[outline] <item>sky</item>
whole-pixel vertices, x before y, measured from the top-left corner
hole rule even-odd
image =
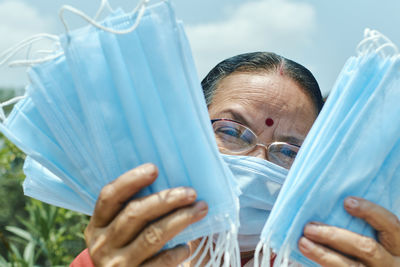
[[[311,70],[319,83],[324,95],[328,94],[346,60],[351,56],[356,55],[356,46],[362,40],[364,29],[369,28],[380,31],[400,47],[400,0],[338,0],[334,1],[314,0],[176,0],[170,0],[173,4],[177,17],[183,21],[190,42],[200,78],[204,77],[208,71],[220,61],[228,57],[241,53],[255,51],[271,51],[298,62]],[[0,0],[0,54],[23,39],[38,33],[62,34],[64,30],[58,16],[59,9],[63,4],[72,5],[93,17],[101,0]],[[23,88],[27,83],[26,68],[10,68],[4,63],[0,68],[0,88]],[[108,0],[113,8],[120,6],[127,11],[134,8],[139,0]],[[86,25],[83,20],[72,14],[66,14],[66,20],[73,29]],[[52,45],[48,42],[37,43],[34,49],[46,49]],[[16,55],[15,59],[22,59],[26,53]],[[152,3],[160,0],[151,0]]]

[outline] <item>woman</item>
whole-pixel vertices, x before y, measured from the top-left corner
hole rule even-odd
[[[285,145],[295,154],[305,138],[323,105],[321,94],[317,83],[311,73],[304,67],[292,61],[272,53],[258,52],[235,56],[220,63],[203,79],[202,84],[214,130],[218,130],[217,124],[222,120],[229,122],[234,128],[250,130],[258,145],[241,147],[240,154],[257,157],[273,162],[271,148],[278,142]],[[203,202],[196,202],[196,192],[189,188],[174,188],[125,203],[140,189],[152,183],[157,177],[157,167],[151,164],[145,164],[126,173],[104,188],[99,196],[94,213],[85,232],[88,250],[74,261],[73,267],[83,263],[90,264],[90,260],[97,266],[176,266],[189,257],[196,247],[198,240],[157,254],[164,244],[189,225],[205,217],[207,213],[207,204]],[[379,244],[373,240],[345,230],[326,225],[312,224],[305,226],[304,235],[299,241],[299,249],[307,257],[323,266],[400,266],[400,223],[396,216],[384,209],[366,200],[353,197],[348,197],[343,205],[351,215],[364,219],[378,231]],[[220,152],[228,154],[239,154],[226,142],[218,142]],[[243,265],[253,257],[253,250],[241,252]],[[290,168],[290,161],[283,167]],[[241,221],[242,226],[247,221]]]

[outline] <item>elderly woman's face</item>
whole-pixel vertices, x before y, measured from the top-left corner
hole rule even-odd
[[[269,73],[244,73],[240,72],[231,74],[220,81],[212,102],[209,107],[210,118],[215,119],[222,118],[235,120],[243,124],[252,130],[258,137],[260,143],[267,145],[273,142],[285,142],[299,146],[301,145],[317,116],[316,110],[310,98],[300,87],[297,83],[287,76],[275,72]],[[261,146],[256,146],[253,150],[246,152],[246,155],[256,156],[268,160],[265,147]]]

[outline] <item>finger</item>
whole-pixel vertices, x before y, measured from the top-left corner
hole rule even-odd
[[[190,250],[188,246],[186,245],[182,245],[172,249],[163,251],[158,255],[147,261],[140,266],[145,267],[149,267],[158,266],[173,267],[177,266],[190,256]]]
[[[109,223],[131,197],[144,187],[150,185],[156,178],[158,174],[157,167],[153,164],[144,164],[125,173],[115,180],[103,188],[98,198],[93,215],[91,219],[91,224],[95,227],[103,227],[109,224]]]
[[[364,236],[355,233],[347,230],[331,226],[321,224],[309,223],[304,229],[304,236],[309,240],[329,247],[347,255],[353,256],[369,266],[392,266],[393,256],[388,252],[377,242],[374,239]]]
[[[113,247],[122,247],[132,240],[141,229],[150,222],[167,214],[176,209],[193,203],[197,197],[196,193],[193,189],[184,187],[169,189],[143,198],[131,201],[118,215],[110,225],[110,241]]]
[[[397,216],[392,213],[386,209],[378,205],[364,199],[356,197],[350,197],[345,199],[344,206],[347,211],[352,215],[359,218],[363,219],[371,225],[375,229],[378,231],[378,239],[381,244],[393,255],[400,256],[400,222]]]
[[[203,218],[207,214],[208,210],[207,204],[204,202],[196,202],[193,206],[180,209],[176,211],[156,222],[147,226],[131,244],[123,248],[126,257],[130,257],[132,263],[140,264],[141,263],[155,254],[171,239],[189,225]],[[131,253],[135,251],[140,251],[140,253]]]
[[[298,244],[299,249],[303,255],[322,266],[327,267],[339,267],[352,266],[356,267],[356,266],[360,267],[365,266],[363,263],[352,260],[334,251],[323,246],[317,244],[305,237],[301,237]]]

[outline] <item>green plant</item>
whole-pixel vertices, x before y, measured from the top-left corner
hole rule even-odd
[[[25,155],[7,139],[0,135],[0,199],[2,204],[0,207],[0,230],[3,230],[1,226],[12,223],[17,223],[16,216],[17,214],[21,216],[26,213],[24,211],[25,200],[22,191],[22,183],[25,176],[23,173],[22,168],[25,157]]]
[[[10,249],[8,252],[8,257],[12,262],[20,264],[15,266],[35,266],[35,264],[41,266],[64,266],[69,264],[73,259],[85,246],[83,238],[83,230],[88,221],[87,216],[63,209],[52,206],[30,198],[26,207],[29,214],[27,219],[19,218],[24,227],[7,226],[6,229],[15,235],[10,238]]]
[[[88,221],[88,217],[81,214],[60,208],[55,207],[24,196],[22,190],[22,184],[24,177],[22,168],[25,157],[23,153],[8,140],[4,136],[0,135],[0,266],[4,267],[63,266],[67,266],[78,253],[84,249],[85,245],[83,237],[83,230]]]

